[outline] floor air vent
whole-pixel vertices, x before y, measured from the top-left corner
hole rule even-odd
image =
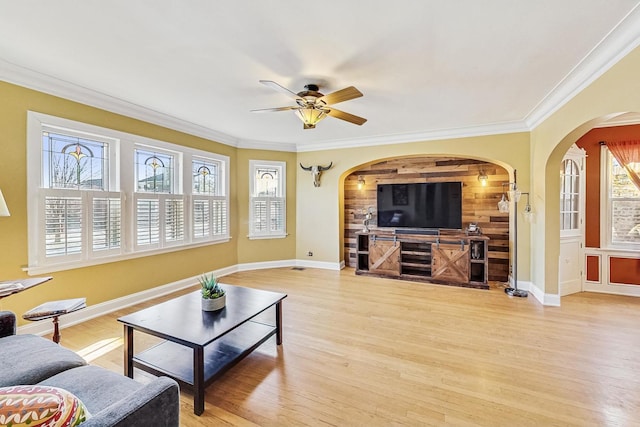
[[[292,270],[300,271],[304,271],[306,269],[303,267],[293,267]]]

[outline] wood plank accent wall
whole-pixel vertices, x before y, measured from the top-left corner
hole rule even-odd
[[[488,280],[493,281],[507,281],[509,272],[509,214],[498,213],[497,204],[501,198],[503,189],[502,184],[509,182],[509,176],[506,170],[499,165],[471,159],[444,157],[425,157],[416,157],[392,159],[369,165],[354,172],[346,178],[344,191],[345,221],[344,235],[345,239],[344,256],[346,265],[356,267],[355,248],[356,244],[355,233],[362,230],[365,210],[371,207],[374,211],[370,226],[372,230],[377,229],[376,201],[377,185],[391,183],[459,181],[463,183],[462,221],[465,228],[471,221],[477,223],[481,228],[483,234],[489,237],[489,261]],[[482,186],[477,178],[481,170],[489,177],[486,187]],[[358,177],[364,178],[366,182],[363,188],[359,190],[357,184]]]

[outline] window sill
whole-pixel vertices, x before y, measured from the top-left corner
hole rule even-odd
[[[288,237],[288,233],[285,234],[263,235],[249,235],[247,236],[249,240],[254,240],[273,239],[280,239]]]
[[[48,273],[75,269],[116,262],[168,253],[191,249],[200,247],[229,242],[231,237],[221,238],[221,239],[164,248],[145,251],[139,251],[113,256],[106,256],[102,258],[96,258],[89,260],[76,261],[58,264],[50,264],[42,266],[28,266],[21,269],[29,275],[38,275]]]

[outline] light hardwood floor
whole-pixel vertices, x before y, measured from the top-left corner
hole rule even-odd
[[[583,293],[562,298],[562,307],[543,307],[532,297],[524,299],[509,298],[498,285],[488,291],[355,276],[353,269],[334,271],[284,268],[237,273],[224,277],[222,282],[288,293],[283,305],[284,343],[277,349],[273,337],[207,389],[205,413],[194,416],[192,394],[181,392],[181,423],[185,426],[235,425],[240,426],[272,426],[295,425],[324,426],[448,425],[519,426],[621,426],[640,425],[640,298]],[[85,355],[91,362],[121,373],[123,369],[122,327],[116,318],[168,298],[160,298],[62,330],[62,344]],[[154,340],[136,333],[137,351]],[[147,380],[147,374],[136,371],[136,379]]]

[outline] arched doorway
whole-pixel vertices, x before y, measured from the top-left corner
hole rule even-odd
[[[489,239],[489,281],[508,282],[510,272],[509,213],[502,213],[498,211],[497,205],[501,198],[504,188],[503,183],[510,182],[510,176],[506,169],[496,164],[477,159],[443,156],[428,156],[424,155],[380,160],[354,168],[344,179],[344,212],[343,249],[345,265],[356,268],[356,232],[362,230],[367,213],[371,214],[370,225],[374,230],[377,226],[376,193],[377,184],[437,181],[459,181],[463,183],[463,227],[475,222]],[[479,178],[486,177],[484,185]]]
[[[613,195],[618,191],[613,184],[626,177],[624,173],[616,175],[613,171],[615,162],[607,151],[606,142],[619,140],[640,139],[640,115],[635,113],[627,113],[601,117],[578,127],[560,142],[548,160],[547,171],[551,169],[562,148],[575,143],[580,148],[586,151],[585,183],[584,254],[566,269],[566,253],[563,238],[573,232],[565,230],[565,219],[571,226],[571,209],[565,211],[562,198],[564,181],[559,180],[557,192],[560,203],[555,214],[560,219],[558,232],[559,242],[558,287],[556,291],[559,297],[580,290],[579,286],[572,287],[567,281],[567,272],[579,268],[582,272],[582,290],[598,292],[640,296],[640,235],[636,245],[627,244],[630,239],[628,233],[636,223],[640,224],[640,190],[617,206],[619,199]],[[565,155],[557,161],[556,170],[566,170],[572,167]],[[552,203],[547,203],[547,221],[553,213]],[[547,282],[546,294],[554,293]],[[546,262],[553,261],[553,254],[548,250],[549,256]],[[547,172],[547,184],[549,188],[552,183]],[[577,230],[573,230],[574,235],[578,234]]]

